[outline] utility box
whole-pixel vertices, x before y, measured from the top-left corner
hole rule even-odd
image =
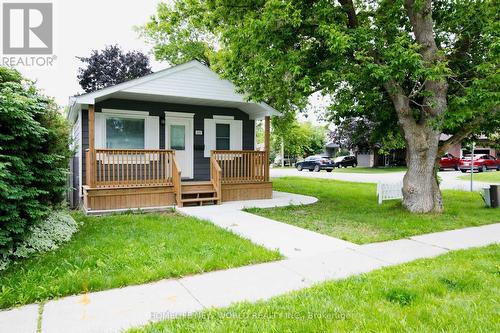
[[[494,208],[498,208],[500,205],[499,200],[500,202],[500,185],[490,185],[490,190],[489,188],[490,196],[490,207]]]

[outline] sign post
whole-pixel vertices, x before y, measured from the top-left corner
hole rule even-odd
[[[474,156],[475,142],[472,142],[471,145],[472,149],[471,150],[471,154],[470,171],[470,175],[471,173],[470,180],[470,190],[472,193],[473,189],[473,181],[474,165],[473,167],[474,160]]]

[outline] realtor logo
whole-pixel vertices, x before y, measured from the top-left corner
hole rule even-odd
[[[53,48],[53,12],[51,3],[3,3],[3,54],[52,54]]]

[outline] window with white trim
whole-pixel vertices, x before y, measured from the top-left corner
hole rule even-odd
[[[103,109],[102,112],[96,112],[95,117],[95,140],[96,148],[121,149],[159,149],[159,126],[160,121],[158,116],[150,116],[148,112],[144,111],[138,111]]]
[[[204,157],[210,157],[211,150],[242,150],[242,136],[243,138],[242,130],[243,120],[235,120],[233,116],[220,116],[214,115],[213,119],[209,118],[204,118],[204,143],[205,147],[204,152]]]
[[[145,118],[133,118],[113,116],[106,117],[106,148],[113,149],[145,149]]]
[[[230,124],[216,123],[216,150],[230,150]]]

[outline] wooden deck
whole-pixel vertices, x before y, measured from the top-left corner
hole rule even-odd
[[[259,199],[272,198],[272,185],[269,179],[268,151],[213,151],[210,160],[210,180],[203,182],[181,182],[182,173],[175,158],[175,150],[127,150],[95,149],[93,154],[89,149],[86,153],[87,167],[87,185],[83,186],[84,206],[87,211],[99,210],[134,209],[171,206],[218,204],[224,201]]]

